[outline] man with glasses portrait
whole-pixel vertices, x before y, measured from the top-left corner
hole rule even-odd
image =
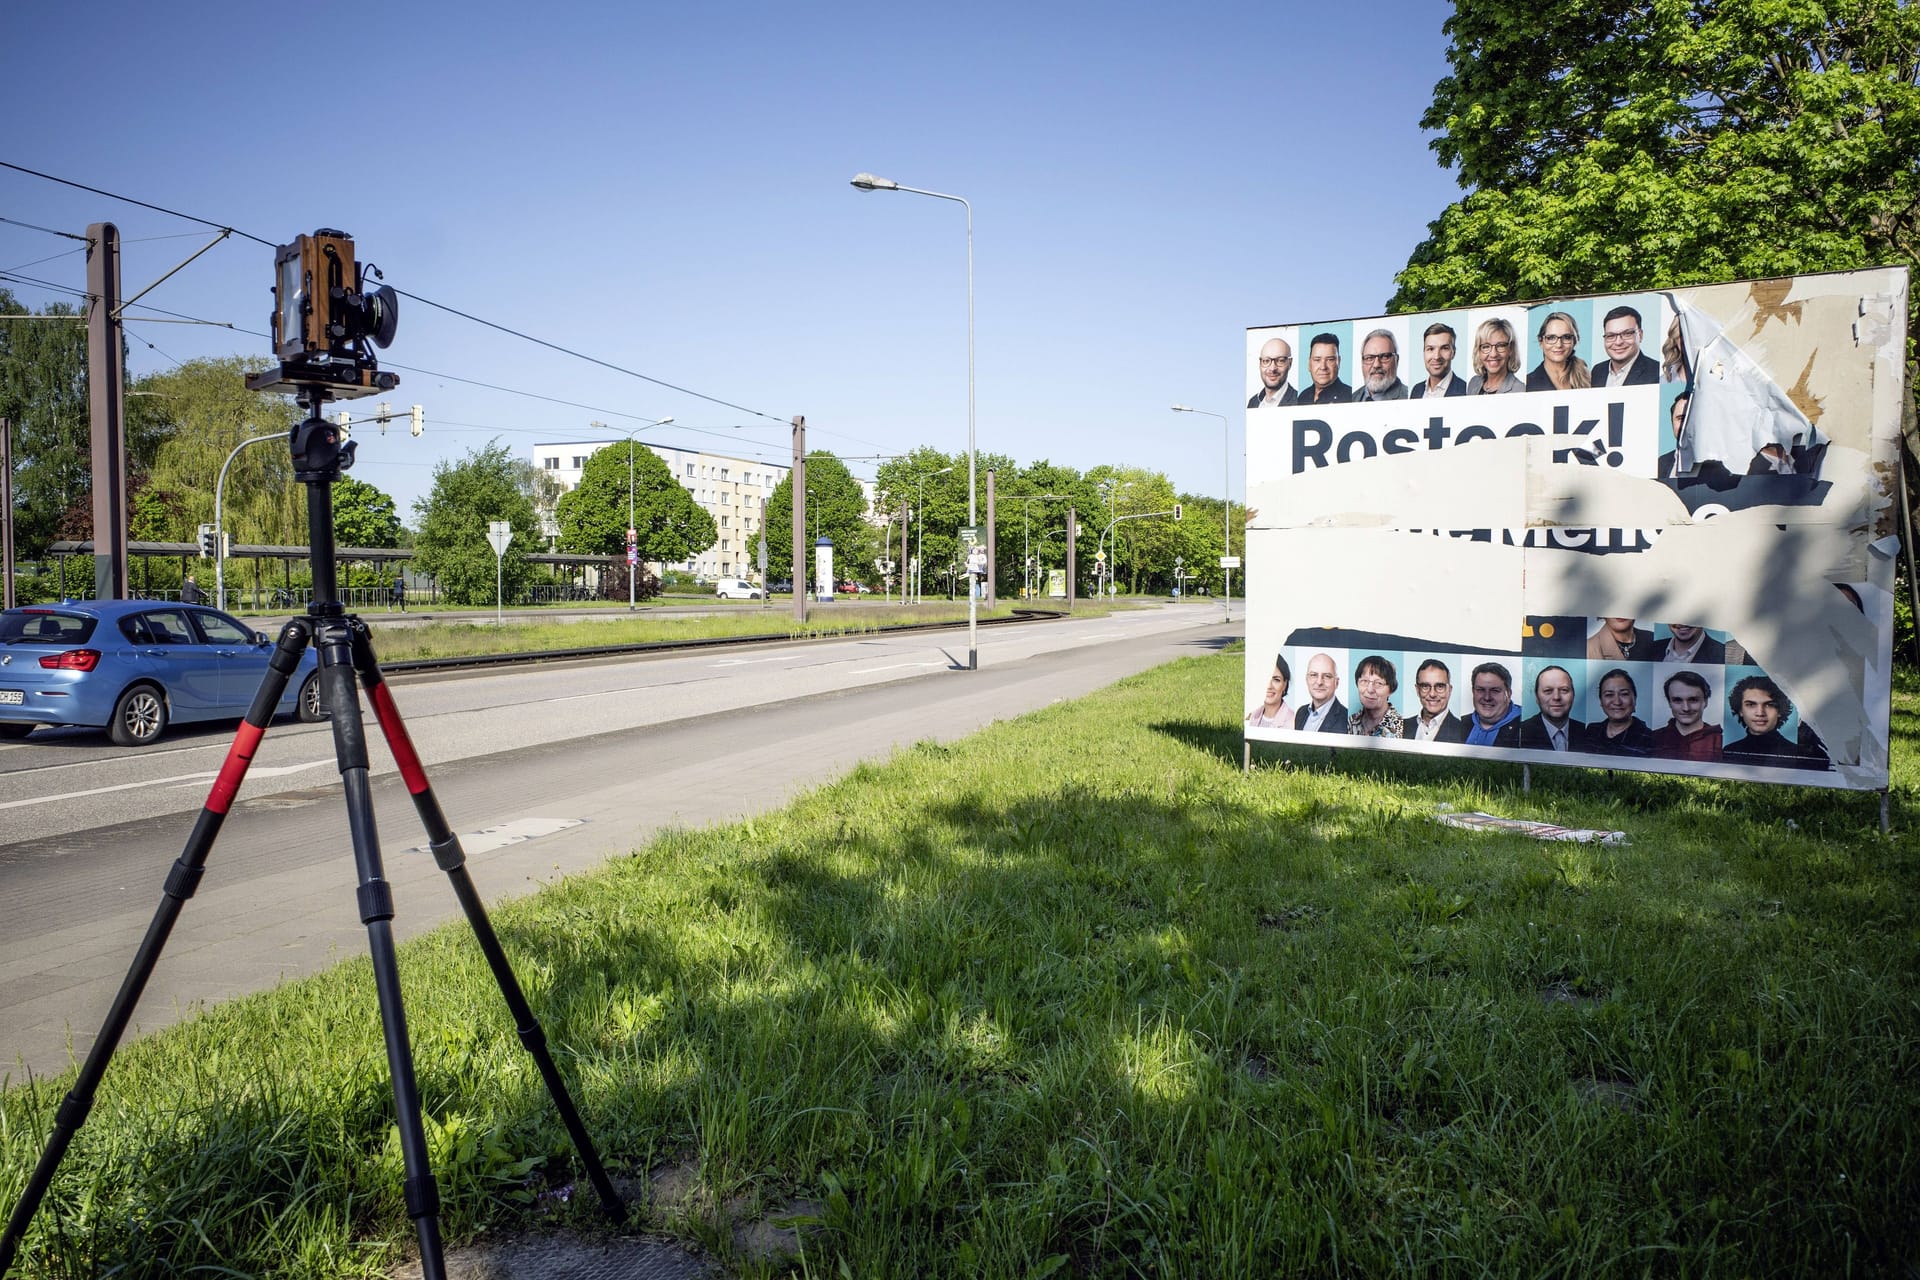
[[[1399,375],[1399,356],[1396,337],[1387,329],[1375,329],[1366,336],[1361,346],[1361,366],[1362,382],[1354,397],[1358,402],[1401,400],[1408,398],[1408,388]]]
[[[1465,741],[1468,731],[1467,723],[1449,709],[1452,691],[1449,668],[1437,659],[1427,659],[1417,668],[1415,689],[1420,707],[1419,715],[1403,719],[1402,736],[1409,740],[1460,743]]]
[[[1660,381],[1659,362],[1641,352],[1643,325],[1640,313],[1632,306],[1620,305],[1607,312],[1603,321],[1601,338],[1607,359],[1592,368],[1592,385],[1596,387],[1656,384]]]
[[[1250,398],[1247,405],[1249,409],[1268,407],[1282,407],[1294,404],[1298,395],[1290,380],[1293,361],[1290,346],[1285,340],[1276,337],[1267,341],[1260,350],[1257,363],[1258,372],[1261,380],[1261,389]]]

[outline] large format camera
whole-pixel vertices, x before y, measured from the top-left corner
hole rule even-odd
[[[396,375],[379,371],[372,347],[389,347],[397,328],[397,295],[389,285],[367,290],[365,275],[380,279],[378,267],[356,265],[352,238],[339,230],[320,229],[276,250],[272,339],[279,366],[248,377],[249,388],[269,392],[294,392],[314,388],[324,389],[330,399],[355,398],[391,389],[399,383]]]

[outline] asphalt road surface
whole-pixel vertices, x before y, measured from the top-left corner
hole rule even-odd
[[[1194,603],[1081,619],[994,627],[980,632],[979,671],[966,672],[966,628],[393,680],[397,703],[482,894],[493,903],[626,852],[665,826],[700,826],[767,810],[853,766],[924,739],[953,740],[997,720],[1086,693],[1173,658],[1213,651],[1240,633],[1215,604]],[[155,911],[166,872],[178,856],[231,741],[233,725],[176,728],[153,749],[116,749],[101,734],[43,730],[21,743],[0,744],[0,1074],[15,1083],[83,1059]],[[198,893],[186,905],[135,1016],[135,1034],[172,1023],[202,1003],[262,989],[366,951],[355,902],[355,869],[329,726],[278,721],[266,736],[214,850]],[[425,849],[414,809],[368,711],[375,813],[396,905],[395,936],[412,936],[460,914],[450,889]]]

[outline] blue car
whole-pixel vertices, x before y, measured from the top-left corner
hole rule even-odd
[[[248,711],[274,649],[273,641],[222,612],[203,606],[137,600],[63,602],[0,611],[0,739],[20,739],[41,725],[103,728],[121,746],[143,746],[158,740],[170,723],[239,719]],[[308,722],[325,719],[314,649],[307,648],[277,710]]]

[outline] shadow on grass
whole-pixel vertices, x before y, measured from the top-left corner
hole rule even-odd
[[[1528,799],[1515,766],[1288,747],[1242,776],[1237,724],[1154,716],[1162,685],[1122,683],[1125,730],[1078,745],[1063,708],[956,747],[924,745],[808,797],[786,813],[701,833],[672,832],[620,863],[499,911],[496,923],[605,1157],[623,1175],[686,1160],[699,1168],[703,1198],[692,1212],[649,1222],[725,1249],[724,1218],[800,1189],[824,1204],[810,1269],[875,1275],[1386,1274],[1464,1257],[1489,1274],[1702,1271],[1771,1258],[1780,1272],[1889,1271],[1920,1246],[1920,1232],[1897,1206],[1918,1196],[1908,1045],[1915,1043],[1912,852],[1860,834],[1865,797],[1588,770],[1538,770]],[[320,1147],[327,1159],[230,1213],[173,1233],[198,1263],[285,1265],[260,1242],[302,1216],[341,1242],[405,1237],[366,965],[312,983],[342,1007],[260,1077],[331,1071],[248,1104],[219,1087],[150,1109],[170,1122],[109,1143],[63,1189],[62,1217],[96,1223],[94,1256],[143,1260],[155,1219],[183,1219],[171,1179],[247,1183],[251,1148],[293,1163]],[[592,1217],[549,1193],[578,1166],[462,925],[405,951],[415,1046],[451,1233]],[[1636,830],[1628,849],[1570,847],[1448,830],[1423,820],[1440,801],[1550,808]],[[157,1054],[193,1064],[244,1038],[242,1012],[218,1009]],[[47,1106],[8,1098],[8,1179]],[[216,1120],[224,1164],[192,1166]]]

